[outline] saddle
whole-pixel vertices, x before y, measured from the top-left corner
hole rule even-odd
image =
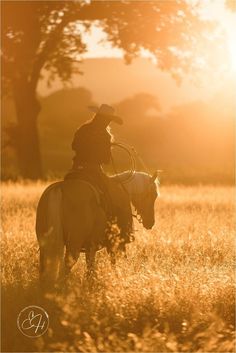
[[[65,175],[64,180],[77,179],[89,184],[98,193],[99,197],[99,202],[105,213],[107,217],[108,224],[109,224],[111,228],[113,224],[117,222],[122,229],[122,237],[126,243],[132,242],[134,240],[133,233],[133,227],[132,214],[130,206],[129,199],[122,198],[124,191],[120,186],[118,182],[113,178],[108,177],[100,170],[96,168],[91,167],[84,166],[86,167],[81,166],[76,169],[73,169]],[[116,197],[110,193],[110,189],[114,191],[114,185],[116,190]]]
[[[97,195],[99,195],[99,199],[101,206],[104,210],[108,218],[109,219],[110,219],[115,216],[114,215],[114,206],[112,202],[112,199],[109,193],[109,190],[108,185],[109,181],[108,177],[101,172],[99,173],[96,171],[81,167],[82,168],[75,169],[70,171],[65,175],[64,180],[77,179],[83,181],[87,183],[92,187]]]

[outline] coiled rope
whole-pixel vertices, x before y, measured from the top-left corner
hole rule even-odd
[[[122,182],[127,182],[132,179],[133,176],[135,172],[136,166],[136,161],[134,156],[132,152],[130,152],[134,150],[133,149],[131,146],[126,145],[122,143],[112,143],[112,147],[117,147],[124,150],[124,151],[128,153],[130,159],[131,165],[130,171],[127,177],[123,179],[122,178]],[[111,160],[113,169],[116,175],[119,175],[116,168],[113,156],[112,155]]]

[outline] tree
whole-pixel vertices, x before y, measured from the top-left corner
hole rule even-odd
[[[149,51],[156,59],[158,68],[169,71],[177,80],[185,73],[190,73],[200,68],[211,60],[211,51],[203,49],[212,44],[212,38],[220,37],[219,31],[214,33],[214,24],[201,19],[196,7],[182,0],[170,1],[97,1],[80,0],[82,1],[2,1],[2,68],[4,93],[11,93],[16,107],[17,125],[10,130],[11,140],[15,147],[17,153],[21,175],[26,178],[38,178],[42,176],[42,167],[37,126],[37,117],[40,110],[40,106],[37,96],[37,85],[41,77],[43,68],[50,73],[49,80],[52,81],[57,74],[65,83],[78,69],[78,64],[86,50],[86,45],[83,41],[83,34],[94,23],[103,28],[113,45],[123,50],[127,64],[144,49]]]

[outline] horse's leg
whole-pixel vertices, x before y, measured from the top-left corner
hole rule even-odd
[[[51,248],[46,246],[40,248],[40,253],[39,276],[41,287],[43,291],[50,291],[54,290],[57,282],[58,282],[63,264],[63,250],[64,252],[63,245],[62,245],[61,249],[55,249],[55,253],[51,251]]]
[[[115,266],[116,264],[116,256],[115,252],[111,251],[110,254],[110,259],[112,266]]]
[[[85,253],[86,257],[87,270],[87,274],[90,278],[90,276],[95,274],[95,264],[96,248],[94,246],[90,246],[92,247],[87,248]]]
[[[66,249],[65,260],[65,276],[67,276],[70,272],[72,268],[76,263],[79,257],[79,252],[77,253],[72,255],[70,251],[69,251],[67,247]]]
[[[126,246],[125,242],[123,240],[119,245],[117,252],[118,252],[118,255],[126,259],[127,259]]]
[[[111,244],[109,244],[106,248],[107,252],[110,257],[111,265],[114,267],[118,258],[122,258],[126,259],[128,258],[127,256],[126,249],[126,245],[124,241],[121,242],[117,244],[119,245],[114,246]]]
[[[116,252],[113,246],[111,245],[113,244],[107,244],[106,248],[107,254],[108,254],[110,258],[111,264],[113,267],[116,263]]]
[[[42,277],[45,269],[44,256],[42,250],[43,249],[39,249],[40,252],[39,257],[39,274],[40,278]]]

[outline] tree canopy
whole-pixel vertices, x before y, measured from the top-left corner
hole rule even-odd
[[[84,34],[91,29],[92,24],[98,26],[107,34],[108,41],[115,47],[120,48],[123,52],[125,60],[129,63],[144,51],[148,52],[155,60],[157,65],[161,70],[169,72],[178,81],[186,74],[193,76],[199,71],[210,67],[218,70],[219,57],[225,54],[222,38],[223,34],[212,21],[205,20],[200,14],[198,2],[194,4],[186,0],[164,1],[160,0],[152,1],[121,0],[117,1],[73,0],[69,1],[28,1],[2,1],[2,57],[3,92],[11,94],[15,104],[17,120],[17,125],[7,131],[17,154],[21,175],[27,178],[38,178],[43,176],[37,122],[41,107],[37,94],[37,85],[44,72],[47,72],[49,83],[57,76],[66,83],[81,68],[78,64],[83,58],[87,48]]]
[[[49,71],[51,80],[57,75],[64,81],[68,80],[79,67],[75,63],[82,59],[86,49],[86,44],[83,37],[83,30],[88,31],[95,22],[107,33],[108,39],[114,46],[122,49],[127,63],[139,55],[141,50],[148,50],[156,60],[159,69],[170,71],[176,77],[180,77],[185,73],[195,72],[211,62],[211,56],[216,54],[215,40],[223,35],[217,31],[213,23],[202,19],[199,14],[197,6],[182,0],[170,1],[82,1],[2,1],[3,22],[2,26],[3,76],[8,83],[19,75],[26,75],[32,89],[36,88],[43,67]],[[208,49],[214,44],[214,52]]]

